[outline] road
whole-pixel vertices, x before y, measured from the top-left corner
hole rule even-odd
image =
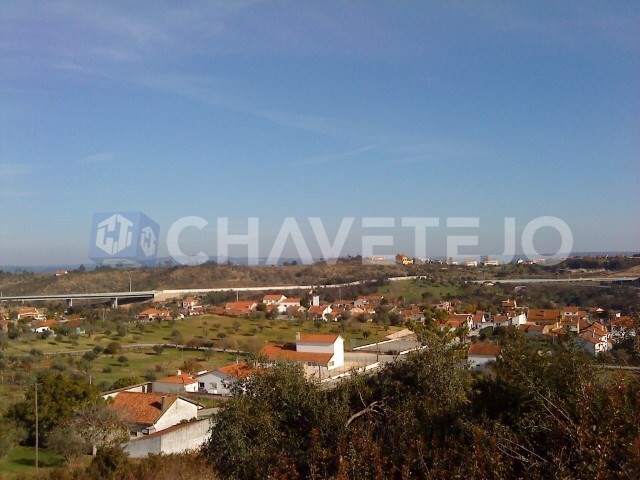
[[[319,287],[331,289],[362,285],[373,282],[377,280],[359,280],[351,282],[332,284],[298,285],[271,285],[255,287],[225,287],[186,289],[173,289],[130,292],[109,292],[66,294],[51,294],[20,296],[0,296],[0,301],[45,301],[65,299],[69,301],[76,299],[125,299],[137,298],[162,300],[188,294],[202,294],[214,292],[258,292],[274,290],[282,291],[301,290],[311,290]],[[472,283],[483,283],[487,282],[511,284],[544,283],[593,282],[615,282],[638,281],[640,277],[586,277],[584,278],[549,278],[495,279],[473,280]],[[426,278],[425,276],[407,276],[403,277],[389,277],[385,279],[391,282]]]
[[[579,278],[535,278],[513,279],[495,279],[473,280],[472,283],[484,283],[488,282],[495,283],[517,284],[538,283],[557,283],[580,282],[611,282],[634,281],[640,280],[638,277],[617,277],[619,278],[611,277],[583,277]]]

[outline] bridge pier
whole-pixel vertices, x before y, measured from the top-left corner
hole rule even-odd
[[[118,299],[119,298],[115,297],[111,299],[111,307],[114,308],[118,308]]]

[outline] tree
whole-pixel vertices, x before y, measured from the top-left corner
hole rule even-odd
[[[118,353],[122,350],[122,348],[119,342],[113,341],[111,341],[104,350],[104,353],[108,355],[114,355]]]
[[[87,402],[96,401],[100,398],[96,387],[88,384],[83,378],[73,378],[65,374],[54,371],[47,371],[38,375],[37,379],[38,385],[38,402],[39,428],[42,444],[46,445],[49,433],[55,428],[73,416],[78,407]],[[33,445],[35,441],[35,389],[32,387],[27,390],[24,400],[9,407],[6,416],[14,420],[28,431],[28,442]]]
[[[113,411],[109,410],[103,400],[99,400],[85,403],[77,409],[72,417],[55,428],[50,437],[50,448],[61,454],[71,454],[71,457],[90,451],[94,456],[98,449],[107,446],[119,445],[128,439],[128,431],[126,426]],[[54,440],[52,445],[51,440]]]
[[[156,355],[160,355],[163,351],[164,350],[164,346],[159,344],[157,344],[152,347],[152,348]]]
[[[140,384],[144,382],[143,378],[139,376],[132,376],[128,377],[123,377],[118,379],[110,385],[110,390],[115,390],[134,385]]]
[[[0,417],[0,458],[3,458],[7,456],[13,448],[26,439],[27,433],[25,429],[15,421],[13,419]]]

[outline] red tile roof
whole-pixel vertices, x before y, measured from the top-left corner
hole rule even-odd
[[[602,343],[602,341],[596,337],[594,337],[588,334],[588,333],[584,333],[580,335],[580,339],[581,338],[591,343],[596,344]]]
[[[108,408],[116,413],[118,417],[127,422],[150,425],[155,424],[162,414],[162,402],[164,396],[167,400],[167,407],[171,405],[177,400],[178,396],[174,394],[158,393],[120,392],[107,404]]]
[[[469,346],[468,356],[469,355],[496,356],[500,354],[501,347],[499,345],[485,344],[476,343]]]
[[[341,336],[338,334],[300,334],[300,338],[296,341],[306,343],[306,342],[313,343],[322,343],[333,344]]]
[[[263,300],[281,300],[284,295],[280,294],[266,294],[268,295],[264,295]]]
[[[165,383],[174,383],[186,385],[190,384],[197,383],[197,380],[192,377],[191,375],[187,374],[179,374],[181,375],[170,376],[162,379],[156,380],[156,382]]]
[[[217,369],[219,371],[231,377],[240,378],[245,378],[253,371],[253,367],[249,363],[245,362],[241,362],[224,366]]]

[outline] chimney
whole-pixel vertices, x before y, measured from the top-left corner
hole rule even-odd
[[[320,304],[320,299],[319,295],[313,295],[312,300],[312,306],[319,306]]]
[[[176,375],[179,376],[182,374],[181,370],[177,370],[177,371]]]
[[[161,406],[161,410],[164,411],[167,409],[168,405],[168,397],[165,395],[163,395],[162,398]]]
[[[300,341],[300,332],[296,332],[296,342]]]

